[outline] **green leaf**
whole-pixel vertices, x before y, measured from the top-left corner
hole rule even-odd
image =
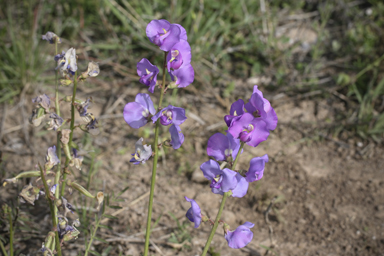
[[[120,206],[115,206],[112,205],[108,206],[109,208],[116,209],[120,209],[124,208]]]
[[[99,241],[105,243],[109,243],[107,241],[101,238],[95,236],[94,239],[98,240]]]
[[[113,219],[119,219],[116,217],[111,215],[105,214],[101,215],[106,218]]]
[[[101,254],[95,251],[91,250],[88,251],[93,254],[99,256],[103,256]]]
[[[99,224],[100,229],[101,228],[103,228],[107,229],[112,230],[112,227],[107,226],[105,225]]]

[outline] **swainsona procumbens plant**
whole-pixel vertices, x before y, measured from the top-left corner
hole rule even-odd
[[[124,118],[128,125],[136,129],[142,127],[152,121],[155,125],[155,135],[153,145],[154,152],[152,152],[152,146],[143,144],[143,138],[138,139],[135,145],[135,151],[132,155],[131,162],[135,164],[145,163],[149,158],[153,156],[152,173],[150,193],[145,240],[144,255],[147,256],[149,252],[149,248],[151,225],[152,212],[159,148],[163,147],[171,147],[176,150],[184,143],[184,137],[180,127],[187,118],[183,108],[170,105],[165,107],[162,106],[164,94],[168,89],[181,88],[188,86],[194,81],[194,70],[191,64],[191,48],[187,40],[187,32],[180,24],[172,24],[166,20],[153,20],[146,26],[146,33],[149,40],[156,45],[164,52],[164,60],[162,66],[162,81],[161,83],[156,79],[160,71],[158,67],[145,58],[137,62],[137,72],[140,83],[148,86],[149,93],[154,93],[157,86],[160,90],[160,97],[156,111],[149,94],[141,93],[137,94],[134,102],[127,103],[124,108]],[[158,144],[160,125],[169,126],[169,133],[170,138]],[[166,84],[166,72],[168,72],[171,78],[170,82]]]
[[[92,77],[96,77],[100,72],[99,65],[94,62],[90,62],[86,71],[78,75],[78,67],[76,49],[72,48],[59,53],[57,49],[62,40],[53,32],[47,32],[42,38],[55,46],[56,54],[53,58],[57,65],[51,67],[55,72],[55,95],[42,94],[31,100],[35,105],[29,122],[34,126],[46,125],[46,129],[56,132],[56,145],[51,145],[47,150],[46,157],[37,162],[34,170],[23,172],[12,178],[3,180],[3,187],[9,183],[15,183],[22,178],[35,178],[19,192],[19,202],[32,204],[42,196],[45,196],[49,206],[51,217],[50,231],[44,234],[45,238],[39,251],[44,255],[64,255],[65,244],[78,238],[80,233],[77,227],[81,224],[79,219],[75,219],[74,208],[66,198],[75,190],[95,201],[95,206],[99,213],[96,217],[95,224],[92,234],[86,245],[85,255],[87,256],[104,209],[103,204],[104,192],[91,193],[74,179],[82,167],[83,157],[80,153],[81,149],[74,141],[73,134],[76,129],[96,136],[99,132],[97,119],[89,111],[91,99],[81,100],[75,97],[78,84]],[[12,222],[12,209],[5,204],[2,207],[4,215],[8,216],[9,221],[10,245],[9,255],[5,250],[1,239],[0,246],[4,255],[14,256],[13,244],[14,226]],[[64,86],[73,86],[73,91],[71,95],[59,96],[59,85]],[[68,104],[71,109],[69,118],[60,111],[61,104]],[[78,112],[82,120],[75,125],[75,112]]]
[[[223,196],[221,202],[220,208],[214,221],[210,220],[207,216],[202,216],[200,206],[192,199],[185,197],[186,201],[191,202],[191,208],[187,211],[186,216],[189,220],[195,223],[195,228],[198,228],[201,222],[208,222],[213,226],[203,251],[202,256],[206,256],[214,235],[219,223],[223,224],[224,236],[228,243],[228,246],[234,249],[238,249],[243,247],[250,243],[253,237],[253,233],[250,229],[255,225],[250,222],[246,222],[238,227],[234,231],[230,229],[229,225],[220,219],[224,208],[225,203],[228,197],[236,197],[240,198],[246,195],[250,183],[261,179],[263,176],[265,164],[269,160],[267,155],[253,158],[250,162],[250,166],[248,171],[237,170],[236,165],[243,150],[245,145],[255,147],[268,138],[270,131],[275,129],[278,121],[277,116],[269,101],[265,97],[255,84],[251,97],[247,103],[240,99],[232,104],[229,115],[225,115],[224,119],[228,127],[226,134],[216,133],[209,138],[207,148],[207,154],[216,160],[209,160],[201,164],[200,168],[203,173],[204,177],[210,181],[210,187],[212,192]],[[221,166],[218,162],[222,162]]]

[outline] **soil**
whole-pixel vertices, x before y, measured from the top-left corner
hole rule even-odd
[[[251,184],[245,198],[228,198],[222,219],[234,229],[246,221],[255,222],[253,241],[243,249],[237,250],[228,247],[220,226],[211,244],[215,255],[330,255],[384,255],[384,167],[383,148],[370,141],[343,134],[333,138],[323,127],[333,123],[337,111],[345,111],[343,104],[319,98],[297,99],[265,93],[279,116],[279,124],[266,141],[255,148],[246,147],[237,168],[248,170],[249,160],[256,156],[270,155],[262,180]],[[162,151],[158,167],[154,204],[152,242],[151,255],[200,255],[210,231],[210,224],[203,224],[196,230],[184,215],[190,205],[183,196],[195,199],[204,213],[214,219],[222,196],[212,194],[199,168],[200,164],[208,160],[205,149],[209,136],[225,130],[223,116],[228,112],[231,102],[239,98],[248,99],[254,85],[238,80],[236,90],[230,98],[221,98],[223,88],[189,88],[179,91],[180,97],[171,97],[172,92],[167,93],[168,103],[186,108],[188,119],[181,127],[186,139],[182,148],[176,151],[166,149]],[[143,135],[149,144],[153,138],[152,125],[136,130],[129,127],[122,118],[122,109],[126,103],[132,101],[138,92],[146,93],[146,89],[132,84],[116,87],[105,84],[97,88],[79,87],[79,98],[93,97],[94,103],[92,110],[96,117],[100,117],[101,134],[91,139],[91,145],[98,149],[96,160],[100,164],[91,186],[91,192],[103,190],[106,194],[117,196],[124,188],[129,187],[113,204],[124,208],[115,218],[102,223],[113,229],[99,229],[98,236],[109,242],[94,241],[92,250],[101,252],[111,245],[109,253],[102,255],[140,255],[143,248],[152,160],[142,165],[132,165],[129,161],[134,150],[134,143]],[[1,168],[1,178],[10,177],[22,170],[31,170],[39,161],[43,162],[47,147],[55,144],[55,132],[47,132],[41,127],[35,128],[27,124],[27,117],[32,109],[31,98],[42,92],[42,87],[22,98],[20,104],[1,106],[0,149],[3,153],[3,162]],[[33,206],[21,204],[15,246],[17,251],[26,255],[35,255],[50,228],[49,210],[43,197]],[[16,204],[18,193],[29,180],[25,180],[1,188],[1,203]],[[64,255],[75,255],[84,250],[84,235],[80,234],[79,239],[64,244]],[[89,167],[85,162],[82,172],[75,171],[72,177],[84,185]],[[81,213],[83,198],[75,192],[68,198]],[[3,223],[1,236],[8,237],[7,228]],[[266,220],[265,212],[272,200],[274,202]],[[76,142],[81,142],[82,133],[75,132]],[[117,209],[107,208],[107,214],[116,214]],[[62,94],[70,94],[70,88],[62,88]],[[167,138],[169,132],[164,128],[162,139]],[[155,93],[152,98],[155,102],[159,96]],[[68,113],[64,106],[61,111]],[[49,97],[55,95],[50,90]]]

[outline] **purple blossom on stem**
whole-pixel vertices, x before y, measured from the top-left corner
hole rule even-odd
[[[191,55],[191,48],[188,42],[184,40],[180,40],[180,42],[176,43],[168,53],[167,56],[167,68],[170,73],[171,69],[176,70],[190,64],[192,56]]]
[[[250,222],[246,222],[238,227],[233,231],[228,231],[226,230],[225,234],[225,238],[228,242],[228,246],[234,249],[237,249],[245,247],[246,245],[250,243],[253,237],[253,232],[249,230],[254,226],[254,224]]]
[[[163,20],[153,20],[148,24],[146,28],[146,32],[147,36],[151,42],[157,45],[161,50],[166,51],[170,51],[172,47],[182,39],[187,40],[186,31],[181,25],[177,24],[170,24],[167,20],[161,19]]]
[[[45,168],[45,170],[49,170],[53,168],[53,166],[54,166],[61,162],[60,161],[56,154],[56,147],[55,145],[53,146],[48,148],[46,159]]]
[[[156,65],[151,64],[148,59],[143,58],[142,60],[137,63],[137,73],[140,77],[140,83],[145,84],[143,85],[149,86],[149,90],[152,94],[153,93],[156,85],[157,79],[157,75],[159,74],[159,70]]]
[[[42,39],[45,40],[47,40],[50,44],[54,44],[56,40],[59,43],[61,43],[61,39],[54,33],[49,31],[44,35],[42,35]]]
[[[232,195],[230,196],[234,197],[241,198],[245,196],[247,192],[249,185],[249,184],[246,179],[241,175],[238,172],[236,175],[237,182],[237,186],[232,191]]]
[[[266,124],[263,120],[259,118],[254,118],[250,113],[245,113],[239,118],[232,121],[231,125],[228,130],[234,137],[239,139],[244,142],[248,145],[255,147],[268,138],[269,134],[269,130],[267,129]]]
[[[170,124],[174,124],[178,126],[182,124],[187,118],[185,115],[185,111],[183,108],[175,107],[171,105],[168,106],[164,108],[151,118],[154,124],[160,117],[160,123],[165,126],[169,125]]]
[[[188,65],[183,66],[176,70],[171,70],[171,72],[169,73],[174,84],[174,86],[177,86],[178,88],[182,88],[186,87],[191,84],[194,80],[194,70],[191,64],[186,64]]]
[[[152,156],[152,152],[151,145],[143,145],[143,138],[140,138],[135,144],[135,153],[131,155],[134,157],[129,161],[132,162],[135,164],[144,163]]]
[[[77,65],[76,50],[73,48],[71,48],[65,52],[63,50],[62,54],[59,54],[54,57],[55,61],[59,62],[58,63],[58,65],[56,68],[56,69],[60,69],[61,73],[64,75],[67,73],[73,76],[77,70]]]
[[[182,132],[181,131],[180,127],[177,125],[173,124],[169,129],[169,131],[171,135],[171,139],[170,143],[173,148],[174,149],[178,149],[183,144],[184,140],[184,136]]]
[[[227,192],[236,188],[238,182],[236,178],[237,173],[227,168],[221,170],[219,165],[216,161],[212,160],[209,160],[201,165],[200,168],[203,171],[204,177],[211,181],[210,187],[211,187],[213,193],[218,194],[222,194],[225,192]]]
[[[195,223],[195,228],[198,228],[201,223],[202,219],[201,214],[201,210],[198,204],[193,199],[189,199],[189,198],[185,196],[185,199],[189,202],[191,203],[191,208],[189,208],[186,214],[186,216],[190,221]]]
[[[212,157],[213,157],[218,161],[223,161],[227,160],[228,157],[232,156],[233,160],[235,158],[238,153],[240,146],[240,140],[233,137],[231,133],[228,132],[227,135],[225,135],[221,133],[217,133],[211,136],[208,141],[207,150],[207,154]]]
[[[141,127],[145,125],[148,121],[150,114],[153,115],[156,113],[153,103],[149,95],[144,93],[140,93],[136,95],[135,102],[130,102],[125,105],[123,115],[125,120],[131,127],[136,129]]]
[[[259,180],[263,177],[264,167],[265,169],[265,163],[268,162],[268,156],[266,153],[265,155],[261,157],[257,157],[253,158],[250,162],[250,167],[247,173],[246,172],[246,177],[245,179],[249,182],[251,182]]]
[[[263,97],[262,91],[258,90],[258,85],[254,85],[253,93],[248,103],[246,104],[245,105],[245,109],[255,117],[259,117],[264,121],[266,122],[268,131],[269,130],[273,130],[276,128],[278,120],[277,116],[269,101]]]
[[[239,117],[245,113],[244,108],[244,101],[241,99],[239,99],[231,105],[230,114],[225,116],[224,119],[228,127],[229,127],[234,119],[236,120],[240,118]]]
[[[43,107],[46,113],[49,113],[50,103],[50,99],[48,95],[44,94],[42,94],[37,97],[32,99],[33,104],[34,103],[38,103],[41,107]]]

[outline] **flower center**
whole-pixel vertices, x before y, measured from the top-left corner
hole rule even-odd
[[[170,66],[171,68],[175,70],[175,69],[179,69],[183,62],[181,52],[180,54],[179,50],[173,50],[172,48],[171,53],[171,57],[173,57],[169,60]]]
[[[210,186],[211,188],[215,188],[219,189],[221,187],[222,177],[221,175],[217,175],[216,177],[212,179]]]
[[[165,110],[167,111],[163,111],[160,118],[160,122],[161,124],[166,126],[172,123],[173,117],[173,112],[170,110]]]

